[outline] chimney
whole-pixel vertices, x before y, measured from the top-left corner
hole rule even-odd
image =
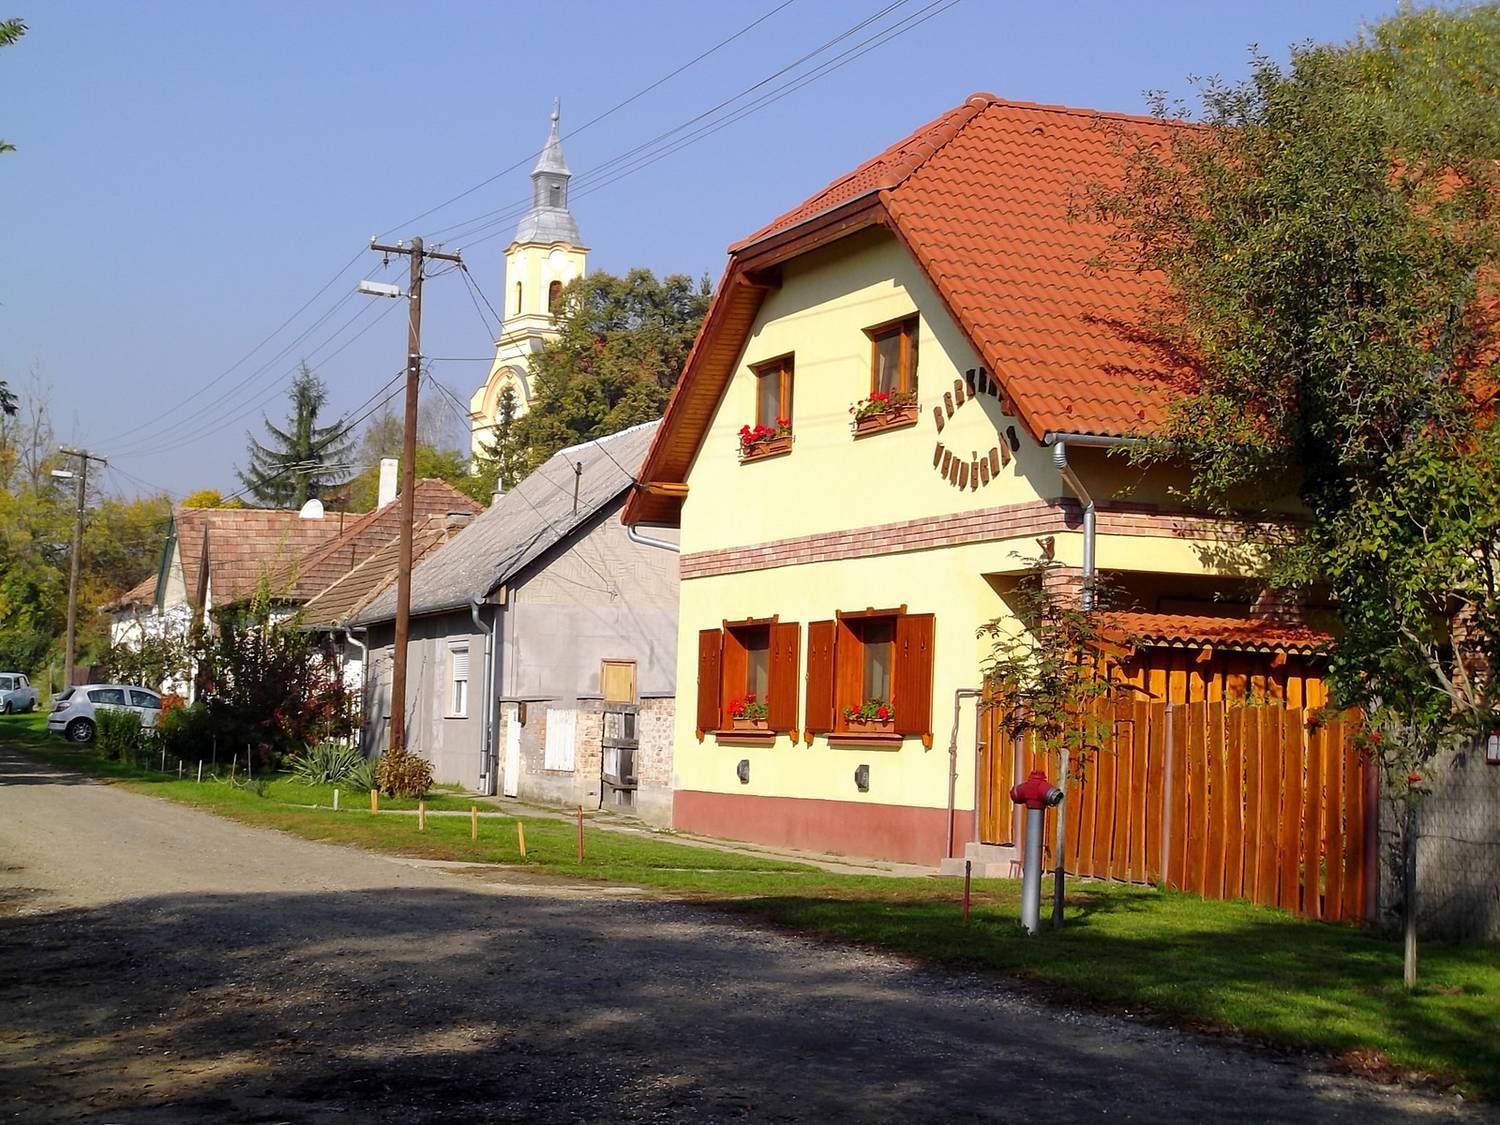
[[[382,508],[396,499],[399,462],[397,458],[387,457],[380,460],[377,508]]]
[[[468,525],[472,520],[472,515],[465,511],[449,511],[445,518],[445,538],[449,538]]]

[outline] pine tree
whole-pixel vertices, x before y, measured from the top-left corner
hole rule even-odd
[[[497,487],[503,491],[510,491],[523,475],[525,463],[525,451],[516,432],[517,412],[517,398],[513,387],[507,387],[501,394],[492,440],[482,445],[475,474],[492,495]]]
[[[327,399],[327,388],[304,361],[288,392],[293,407],[285,430],[263,420],[272,442],[264,446],[247,433],[249,466],[237,474],[249,493],[259,504],[279,508],[299,508],[325,486],[340,484],[350,476],[346,462],[353,444],[344,425],[318,426],[317,418]]]

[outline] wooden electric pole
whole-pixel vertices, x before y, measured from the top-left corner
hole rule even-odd
[[[69,588],[66,622],[64,676],[62,685],[65,690],[73,686],[75,658],[77,597],[80,569],[81,544],[86,508],[86,490],[89,462],[94,461],[107,465],[106,459],[92,454],[85,450],[62,448],[59,453],[80,458],[80,468],[77,474],[76,503],[75,519],[72,540]]]
[[[416,439],[419,383],[421,372],[421,297],[424,264],[427,259],[437,259],[463,264],[459,255],[426,250],[421,237],[413,237],[409,244],[385,245],[371,241],[370,248],[386,255],[406,255],[410,258],[408,352],[402,453],[400,463],[401,517],[397,586],[397,602],[393,651],[389,749],[405,749],[406,684],[413,541]]]

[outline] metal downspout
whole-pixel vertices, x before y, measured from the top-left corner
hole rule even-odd
[[[641,534],[634,525],[626,525],[627,537],[631,542],[641,545],[665,550],[675,553],[680,553],[681,549],[680,545],[666,540],[658,539]]]
[[[1053,462],[1064,482],[1083,506],[1083,532],[1084,538],[1082,608],[1087,611],[1093,608],[1095,571],[1095,538],[1096,516],[1095,502],[1069,463],[1066,440],[1058,440],[1052,447]]]
[[[471,598],[470,608],[471,618],[476,629],[484,634],[481,693],[482,720],[481,732],[482,791],[485,796],[494,796],[497,791],[498,754],[493,744],[494,729],[491,698],[494,627],[492,622],[488,627],[484,624],[481,615],[482,600],[476,596]]]
[[[953,844],[956,821],[956,784],[958,773],[958,737],[961,703],[964,698],[981,696],[981,690],[961,688],[954,691],[953,721],[950,736],[949,751],[950,761],[947,814],[947,838],[944,851],[945,858],[953,858]],[[976,779],[975,802],[977,811],[979,795]],[[978,712],[976,708],[976,742],[977,744]]]

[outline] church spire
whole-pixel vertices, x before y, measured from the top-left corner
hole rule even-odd
[[[564,159],[559,135],[560,103],[555,100],[549,137],[531,174],[533,182],[533,201],[531,209],[519,223],[514,242],[519,243],[564,243],[574,246],[582,245],[576,222],[568,208],[567,193],[571,173]]]

